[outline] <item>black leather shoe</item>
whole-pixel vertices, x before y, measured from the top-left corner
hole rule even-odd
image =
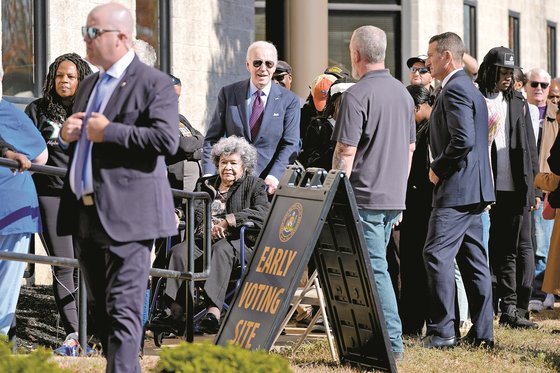
[[[219,321],[214,314],[213,314],[209,312],[202,318],[200,323],[201,331],[207,334],[216,334],[219,330],[220,325]]]
[[[538,329],[538,324],[520,316],[517,309],[515,305],[509,305],[505,311],[503,311],[499,320],[499,325],[508,327],[516,329]]]
[[[459,340],[458,344],[462,346],[467,346],[477,348],[482,348],[490,350],[494,349],[494,341],[490,339],[480,338],[476,338],[472,332],[472,328],[465,336]]]
[[[457,340],[455,336],[449,337],[442,337],[435,335],[429,335],[422,339],[422,344],[424,348],[432,349],[433,348],[454,348],[457,344]]]

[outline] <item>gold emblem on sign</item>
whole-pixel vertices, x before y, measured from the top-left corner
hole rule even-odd
[[[279,238],[281,242],[286,242],[292,238],[297,231],[300,225],[302,219],[303,213],[303,206],[299,203],[293,203],[290,207],[284,216],[281,223],[279,233]]]

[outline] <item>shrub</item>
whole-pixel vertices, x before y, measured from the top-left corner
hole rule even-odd
[[[241,347],[231,344],[224,347],[215,345],[208,341],[195,344],[184,342],[176,346],[164,348],[161,353],[157,369],[160,372],[171,373],[192,373],[209,372],[232,373],[279,373],[292,372],[287,360],[277,355],[271,354],[261,350],[257,351],[251,351],[243,349]]]
[[[69,370],[60,368],[53,362],[49,360],[52,356],[52,352],[41,347],[29,354],[17,355],[12,354],[11,349],[11,345],[7,343],[5,336],[0,336],[0,372],[37,373],[35,372],[48,373],[70,373]]]

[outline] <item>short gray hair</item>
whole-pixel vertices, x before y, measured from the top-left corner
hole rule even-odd
[[[547,79],[550,84],[551,80],[551,77],[549,73],[545,70],[541,68],[533,68],[527,73],[526,74],[527,80],[528,82],[533,80],[533,76],[538,75],[543,76]]]
[[[359,52],[361,57],[368,63],[376,63],[383,62],[385,59],[387,44],[387,39],[386,34],[381,28],[369,25],[360,27],[353,32],[351,42],[353,48]]]
[[[211,158],[216,168],[218,168],[220,159],[222,155],[240,154],[246,174],[254,176],[257,163],[257,153],[256,148],[252,145],[243,137],[231,136],[229,137],[223,138],[214,145],[211,152]]]

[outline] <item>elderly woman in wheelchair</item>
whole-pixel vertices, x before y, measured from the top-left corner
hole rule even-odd
[[[197,182],[196,191],[205,191],[211,196],[212,224],[211,232],[212,246],[211,268],[209,276],[204,285],[204,300],[207,312],[200,322],[201,331],[210,334],[216,334],[219,328],[221,312],[223,307],[229,282],[234,268],[240,265],[241,245],[240,228],[248,223],[252,226],[250,233],[245,233],[245,264],[250,261],[258,232],[262,227],[270,208],[265,185],[263,180],[254,175],[257,159],[257,150],[243,138],[232,136],[220,140],[212,149],[211,156],[218,171],[217,175],[200,178]],[[164,316],[168,322],[178,324],[184,315],[185,295],[184,281],[180,280],[168,279],[165,294],[170,304],[169,315]],[[203,216],[204,212],[202,203],[195,205],[195,237],[196,243],[195,256],[198,266],[202,263]],[[186,250],[183,243],[172,248],[169,269],[183,271],[186,267]]]

